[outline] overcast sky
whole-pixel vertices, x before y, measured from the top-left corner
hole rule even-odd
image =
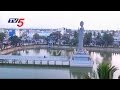
[[[8,24],[8,19],[11,18],[25,18],[24,25],[21,27],[19,28],[59,28],[63,27],[73,29],[78,29],[79,26],[80,28],[80,21],[84,21],[84,28],[88,30],[88,29],[92,30],[92,29],[96,30],[97,28],[98,30],[105,29],[109,29],[120,30],[120,11],[0,11],[0,28],[18,28],[16,23],[10,24],[9,22]]]

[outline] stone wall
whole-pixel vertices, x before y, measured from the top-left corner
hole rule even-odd
[[[120,48],[108,48],[96,47],[85,47],[87,51],[100,51],[113,52],[120,52]]]
[[[0,51],[0,54],[8,54],[15,51],[28,49],[37,48],[45,48],[58,49],[64,49],[62,50],[66,49],[71,50],[75,49],[75,47],[65,46],[59,46],[49,47],[46,45],[30,45],[26,46],[23,46],[17,47],[6,49]],[[109,48],[95,47],[83,47],[88,51],[101,51],[114,52],[120,52],[120,48]]]
[[[0,51],[0,55],[1,53],[2,55],[12,53],[12,52],[22,50],[36,48],[45,48],[58,49],[67,49],[72,50],[76,47],[63,46],[59,46],[49,47],[46,45],[29,45],[27,46],[23,46],[17,47],[6,49]]]

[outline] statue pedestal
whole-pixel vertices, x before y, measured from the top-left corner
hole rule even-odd
[[[70,62],[70,66],[73,67],[93,67],[93,61],[91,61],[90,57],[84,50],[80,50],[82,51],[77,52],[71,57]]]

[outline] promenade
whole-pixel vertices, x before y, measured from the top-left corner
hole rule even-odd
[[[57,57],[51,56],[47,57],[37,56],[24,56],[10,55],[0,55],[0,64],[14,64],[19,65],[17,64],[22,65],[22,64],[27,65],[56,65],[54,66],[59,65],[64,66],[62,65],[67,66],[65,65],[70,66],[70,61],[68,57],[62,56],[55,56]]]
[[[23,45],[25,46],[21,46],[9,48],[1,50],[0,49],[0,54],[3,55],[5,55],[13,52],[16,51],[28,49],[40,48],[43,49],[58,49],[63,50],[61,49],[66,50],[72,50],[76,49],[76,47],[66,46],[56,46],[50,47],[47,45]],[[114,47],[107,47],[109,48],[101,47],[84,47],[84,49],[86,49],[88,51],[94,51],[92,52],[96,51],[100,52],[101,51],[111,52],[115,52],[119,53],[120,52],[120,48],[118,47],[112,48]]]
[[[63,49],[67,50],[71,50],[75,49],[75,47],[65,46],[58,46],[50,47],[47,45],[27,45],[25,46],[21,46],[10,48],[5,49],[1,50],[0,49],[0,54],[3,55],[5,55],[13,52],[16,51],[28,49],[38,48],[47,49],[61,49],[65,50]]]
[[[118,47],[106,47],[108,48],[102,47],[84,47],[87,51],[96,52],[102,52],[100,51],[105,52],[114,52],[119,53],[120,52],[120,48]]]

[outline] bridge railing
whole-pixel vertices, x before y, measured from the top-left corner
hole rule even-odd
[[[48,60],[50,61],[46,60],[17,60],[13,59],[11,60],[0,60],[0,64],[27,64],[40,65],[65,65],[70,66],[70,61],[66,60],[61,61],[59,60]]]

